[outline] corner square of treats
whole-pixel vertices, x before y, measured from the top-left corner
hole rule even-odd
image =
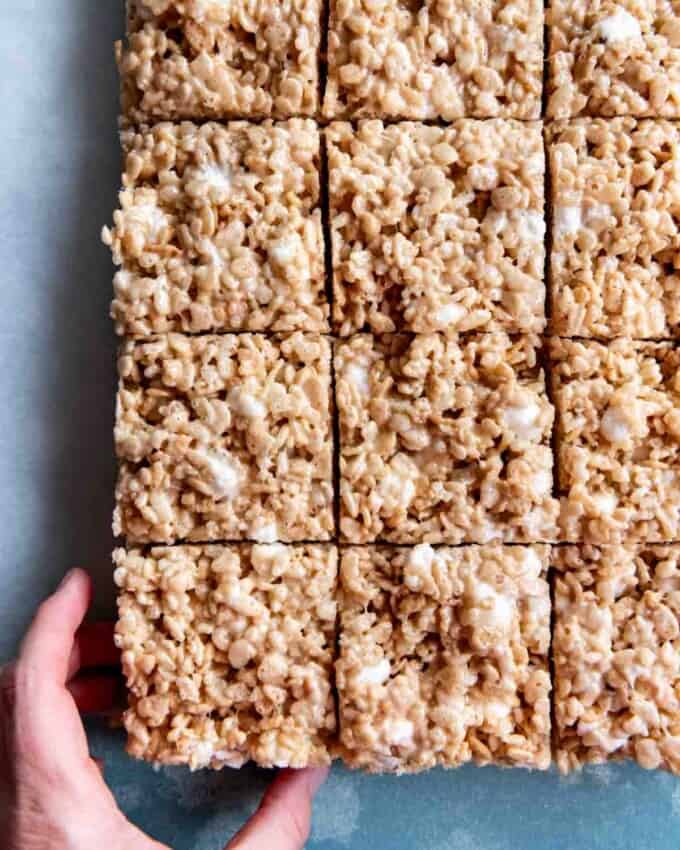
[[[680,351],[671,343],[634,342],[618,338],[607,345],[591,341],[553,340],[551,344],[553,395],[557,407],[558,483],[561,500],[560,522],[563,540],[591,543],[669,542],[678,538],[680,530]]]
[[[127,41],[116,46],[122,81],[122,107],[124,115],[130,122],[210,118],[240,118],[284,117],[315,114],[318,102],[321,0],[278,0],[274,3],[232,0],[128,0]]]
[[[147,341],[127,341],[122,347],[119,362],[120,378],[115,436],[120,464],[114,530],[132,542],[171,543],[183,540],[203,542],[250,539],[260,542],[329,540],[333,532],[332,440],[330,414],[330,344],[324,336],[299,334],[274,339],[251,334],[193,337],[172,334]]]
[[[502,330],[539,333],[545,327],[544,246],[544,154],[540,126],[500,120],[485,122],[461,119],[448,128],[412,123],[385,125],[379,121],[363,121],[355,128],[348,123],[333,123],[327,130],[334,288],[334,325],[341,335],[370,328],[372,332]]]
[[[680,774],[680,546],[567,546],[555,550],[555,621],[552,648],[554,663],[554,693],[558,766],[564,773],[587,764],[630,758],[646,769],[664,768]]]
[[[680,335],[679,214],[677,200],[680,193],[680,134],[674,122],[617,118],[608,120],[586,119],[552,125],[548,133],[553,203],[550,281],[553,331],[562,336],[660,338]]]
[[[548,668],[550,633],[550,597],[546,576],[549,546],[516,547],[490,546],[435,549],[424,543],[413,548],[351,547],[342,554],[340,602],[340,656],[335,668],[340,707],[340,752],[347,765],[375,772],[412,773],[437,766],[454,767],[468,762],[547,769],[550,763],[550,678]]]
[[[529,542],[548,542],[556,538],[557,503],[552,496],[552,454],[550,444],[553,409],[547,396],[543,372],[536,360],[537,337],[511,338],[501,333],[451,339],[438,334],[373,336],[361,334],[336,344],[335,363],[340,434],[340,527],[343,540],[356,544],[380,540],[396,543]]]
[[[294,119],[284,123],[164,124],[121,133],[126,160],[119,208],[114,214],[113,226],[103,232],[119,270],[115,276],[112,312],[118,333],[142,336],[167,332],[328,330],[323,237],[319,201],[319,131],[311,120]]]
[[[548,13],[549,59],[547,116],[554,118],[566,118],[579,115],[610,117],[621,115],[644,117],[680,117],[680,22],[676,3],[656,0],[551,0]]]
[[[534,120],[540,116],[542,85],[543,46],[543,5],[537,0],[481,0],[471,3],[460,0],[430,0],[421,3],[365,2],[358,0],[331,0],[328,45],[329,69],[323,109],[327,117],[365,117],[451,120],[458,117],[511,117]]]
[[[128,751],[135,757],[162,764],[187,764],[193,769],[237,767],[250,760],[266,767],[300,767],[330,763],[328,745],[336,726],[332,679],[336,632],[336,605],[337,554],[333,547],[313,546],[287,547],[277,544],[221,546],[186,546],[114,552],[115,579],[119,589],[116,638],[129,691],[129,707],[123,719],[128,733]]]

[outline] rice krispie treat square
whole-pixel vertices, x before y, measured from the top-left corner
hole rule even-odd
[[[365,117],[451,120],[458,117],[507,117],[537,119],[541,108],[543,52],[543,4],[537,0],[478,0],[474,4],[460,0],[425,0],[421,2],[390,2],[379,0],[330,0],[330,28],[328,40],[329,71],[323,109],[327,117]]]
[[[544,161],[543,142],[539,125],[499,120],[486,122],[462,119],[447,127],[408,123],[385,125],[379,121],[362,121],[356,129],[348,123],[333,123],[328,130],[329,188],[335,297],[333,322],[342,336],[366,328],[378,333],[406,330],[415,332],[487,330],[504,329],[522,332],[541,332],[545,326],[544,249]]]
[[[329,540],[334,532],[330,403],[330,344],[324,336],[299,334],[274,339],[250,334],[189,337],[173,333],[144,342],[125,341],[119,359],[120,382],[115,437],[120,466],[113,531],[136,543],[170,543],[183,540],[203,542],[250,539],[260,542]]]
[[[335,668],[340,707],[340,753],[349,766],[375,772],[416,772],[436,766],[453,767],[469,762],[547,769],[550,763],[550,679],[548,667],[550,636],[550,596],[545,576],[550,553],[547,546],[517,547],[492,546],[434,549],[426,543],[413,548],[351,547],[342,553],[340,605],[340,655]]]
[[[335,352],[336,389],[340,430],[340,527],[343,539],[353,544],[382,540],[396,543],[529,542],[548,542],[556,539],[558,503],[553,499],[551,432],[554,412],[545,390],[544,374],[536,359],[538,338],[529,336],[511,338],[501,333],[455,339],[436,334],[394,335],[378,338],[362,334],[337,344]]]
[[[561,523],[564,540],[587,543],[668,542],[680,538],[680,350],[671,343],[633,342],[620,338],[605,345],[592,341],[560,340],[551,341],[553,395],[557,407],[558,483],[562,498]]]
[[[562,547],[555,550],[554,630],[552,644],[554,667],[554,696],[557,739],[557,765],[563,773],[587,764],[632,757],[644,768],[666,768],[680,775],[680,546],[652,546]]]
[[[274,3],[242,0],[128,0],[128,42],[117,44],[117,55],[122,81],[122,108],[125,117],[131,122],[196,118],[240,118],[284,117],[315,114],[318,105],[320,26],[322,0],[278,0]]]
[[[680,132],[677,125],[668,121],[636,121],[631,118],[583,119],[551,126],[548,132],[553,201],[551,271],[552,330],[559,335],[608,338],[616,335],[640,338],[659,338],[680,335]]]
[[[549,31],[548,117],[566,118],[580,114],[607,117],[626,115],[641,117],[680,117],[680,1],[672,0],[551,0],[547,18]]]
[[[162,764],[187,764],[193,768],[239,767],[249,759],[265,767],[321,765],[330,762],[328,743],[337,728],[331,675],[335,655],[337,554],[333,547],[266,545],[203,546],[118,550],[114,554],[119,613],[116,636],[129,691],[129,707],[123,719],[128,733],[128,751],[135,757]]]
[[[327,331],[328,308],[324,283],[324,252],[319,195],[319,132],[312,120],[294,119],[285,123],[165,124],[121,133],[126,156],[119,210],[114,213],[114,226],[104,230],[104,241],[111,246],[114,262],[122,268],[115,274],[112,313],[119,333],[141,336],[172,331],[198,332],[223,330],[282,331],[298,330]]]

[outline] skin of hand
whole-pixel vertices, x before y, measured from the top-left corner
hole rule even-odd
[[[0,671],[0,835],[9,840],[6,850],[96,850],[106,835],[106,850],[170,850],[140,832],[126,819],[106,785],[99,765],[91,758],[80,712],[103,712],[112,708],[117,688],[117,676],[87,673],[88,669],[117,666],[119,659],[113,641],[113,625],[104,623],[82,624],[91,601],[91,582],[86,572],[78,569],[67,574],[56,592],[40,606],[22,644],[18,659]],[[259,810],[224,850],[302,850],[308,837],[313,796],[328,775],[325,769],[282,770],[263,798]]]

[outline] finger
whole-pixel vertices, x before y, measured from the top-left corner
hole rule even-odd
[[[71,652],[77,631],[87,611],[91,596],[91,581],[84,570],[73,570],[64,579],[56,592],[40,606],[23,642],[15,668],[16,699],[12,723],[16,763],[29,765],[38,770],[50,786],[81,790],[89,782],[93,772],[85,769],[89,762],[89,749],[85,730],[73,698],[65,686]]]
[[[82,669],[89,669],[99,667],[118,667],[120,663],[120,654],[114,643],[114,636],[115,624],[111,622],[96,622],[94,623],[85,623],[78,629],[70,656],[69,661],[67,679],[71,679]]]
[[[83,620],[89,606],[91,597],[91,581],[86,572],[80,569],[75,569],[68,573],[55,593],[42,603],[31,625],[21,648],[19,659],[21,665],[39,672],[42,678],[55,684],[62,685],[66,682],[70,656],[76,632]]]
[[[117,676],[109,675],[85,674],[69,682],[67,686],[81,714],[109,712],[116,703],[116,698],[120,691],[120,682]]]
[[[310,768],[302,770],[282,770],[266,793],[256,813],[224,850],[302,850],[308,838],[310,829],[312,801],[317,791],[327,777],[329,768]]]

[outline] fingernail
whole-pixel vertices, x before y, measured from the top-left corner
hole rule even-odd
[[[77,572],[77,568],[72,568],[66,573],[60,582],[57,588],[57,591],[64,589],[70,582]]]

